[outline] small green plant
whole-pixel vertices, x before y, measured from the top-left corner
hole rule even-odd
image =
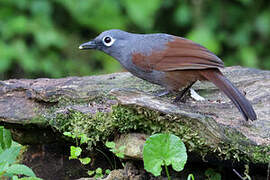
[[[76,146],[70,146],[70,154],[69,159],[76,159],[80,161],[83,165],[86,165],[90,163],[91,162],[91,158],[90,157],[86,157],[82,158],[81,156],[82,152],[82,148],[79,146],[81,145],[88,142],[91,139],[84,134],[80,133],[64,132],[64,135],[71,138],[75,139],[76,143]],[[93,176],[96,178],[100,178],[104,177],[103,170],[100,168],[98,168],[94,170],[88,170],[88,172],[87,172],[89,176]],[[109,174],[110,170],[108,169],[106,169],[105,172],[105,174]],[[103,152],[99,150],[106,158],[108,158]]]
[[[76,140],[76,146],[70,146],[70,154],[69,159],[76,159],[80,160],[80,162],[84,165],[86,165],[90,163],[91,162],[91,158],[87,157],[81,158],[81,155],[82,151],[81,147],[78,146],[81,145],[87,142],[90,139],[84,134],[79,134],[68,132],[64,132],[64,135],[72,138]],[[81,141],[78,141],[79,140]]]
[[[206,180],[221,180],[221,176],[220,173],[217,172],[211,168],[208,168],[205,172]]]
[[[155,176],[160,176],[162,169],[163,168],[160,166],[164,166],[168,180],[171,180],[168,170],[167,166],[172,165],[172,168],[176,171],[182,171],[187,160],[187,157],[186,148],[183,142],[176,136],[172,134],[156,134],[149,137],[144,144],[143,153],[144,168]]]
[[[12,180],[23,179],[28,180],[32,179],[33,180],[42,180],[39,178],[37,178],[33,171],[28,167],[22,164],[18,164],[17,165],[16,160],[19,154],[21,147],[21,145],[13,141],[12,140],[10,131],[6,129],[2,126],[0,126],[0,177],[4,176],[12,178]],[[29,177],[20,178],[16,175],[20,175],[29,176]]]
[[[97,168],[96,170],[92,171],[89,170],[88,173],[89,176],[93,176],[93,174],[95,178],[103,178],[104,176],[102,168]],[[106,173],[108,175],[111,171],[108,169],[106,169],[105,171],[105,175]]]
[[[114,153],[117,157],[122,158],[124,158],[124,154],[125,146],[121,146],[118,148],[116,148],[116,146],[114,142],[110,142],[108,140],[105,144],[105,146],[109,148],[110,151]]]

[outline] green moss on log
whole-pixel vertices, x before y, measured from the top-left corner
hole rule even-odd
[[[199,129],[191,129],[196,126],[191,126],[192,120],[186,119],[184,121],[176,115],[163,114],[159,112],[136,106],[132,106],[114,105],[110,113],[105,113],[99,112],[95,114],[85,114],[74,110],[70,110],[65,114],[58,114],[55,118],[50,121],[50,125],[63,132],[67,131],[75,133],[78,132],[86,134],[92,141],[88,144],[90,149],[92,147],[99,141],[104,142],[109,139],[115,134],[117,133],[140,132],[148,134],[152,134],[160,132],[170,132],[180,137],[187,147],[190,152],[197,152],[203,157],[209,154],[215,154],[220,159],[226,160],[227,159],[238,161],[258,163],[266,163],[270,161],[270,156],[268,152],[270,152],[270,147],[258,146],[253,145],[247,146],[241,146],[237,141],[240,137],[244,142],[244,137],[240,135],[237,137],[231,137],[235,139],[235,143],[227,143],[223,142],[218,144],[214,144],[205,138],[200,136]]]

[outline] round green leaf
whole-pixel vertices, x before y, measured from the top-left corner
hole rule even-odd
[[[150,172],[156,176],[159,176],[162,170],[161,165],[164,165],[164,162],[167,166],[172,164],[172,168],[177,171],[182,171],[187,160],[187,156],[186,149],[184,144],[177,136],[170,134],[156,134],[151,136],[146,140],[146,141],[144,145],[143,152],[144,168],[149,172]]]
[[[102,169],[101,168],[97,168],[95,172],[97,173],[95,174],[102,174]]]
[[[109,175],[111,171],[110,169],[106,169],[105,172],[105,173]]]
[[[83,150],[79,147],[70,146],[70,158],[72,159],[76,159],[76,157],[80,156],[80,155],[82,151]]]

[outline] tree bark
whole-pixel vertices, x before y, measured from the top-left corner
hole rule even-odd
[[[55,132],[60,134],[66,131],[71,131],[77,128],[95,141],[104,141],[113,135],[136,132],[147,134],[162,132],[171,132],[183,139],[189,151],[197,153],[205,157],[214,155],[222,159],[234,159],[266,164],[270,159],[269,151],[270,146],[270,71],[236,67],[230,67],[223,70],[224,74],[235,84],[237,88],[245,94],[247,99],[251,102],[258,116],[258,120],[245,122],[242,116],[228,98],[212,84],[208,82],[198,82],[192,87],[207,100],[198,102],[192,98],[187,98],[185,103],[172,104],[174,96],[157,97],[153,95],[162,88],[139,79],[128,73],[117,73],[105,75],[84,77],[71,77],[59,79],[27,79],[0,81],[0,123],[12,129],[14,139],[20,143],[27,144],[52,142],[56,139]],[[98,138],[93,137],[93,132],[99,134]]]

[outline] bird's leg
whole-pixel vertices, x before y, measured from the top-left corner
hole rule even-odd
[[[175,98],[173,102],[175,103],[181,101],[183,102],[183,98],[186,94],[188,91],[192,86],[195,82],[192,83],[181,91],[179,93],[176,98]]]
[[[171,93],[170,91],[165,89],[166,90],[162,90],[156,93],[155,92],[155,96],[158,96],[159,97],[167,95]]]

